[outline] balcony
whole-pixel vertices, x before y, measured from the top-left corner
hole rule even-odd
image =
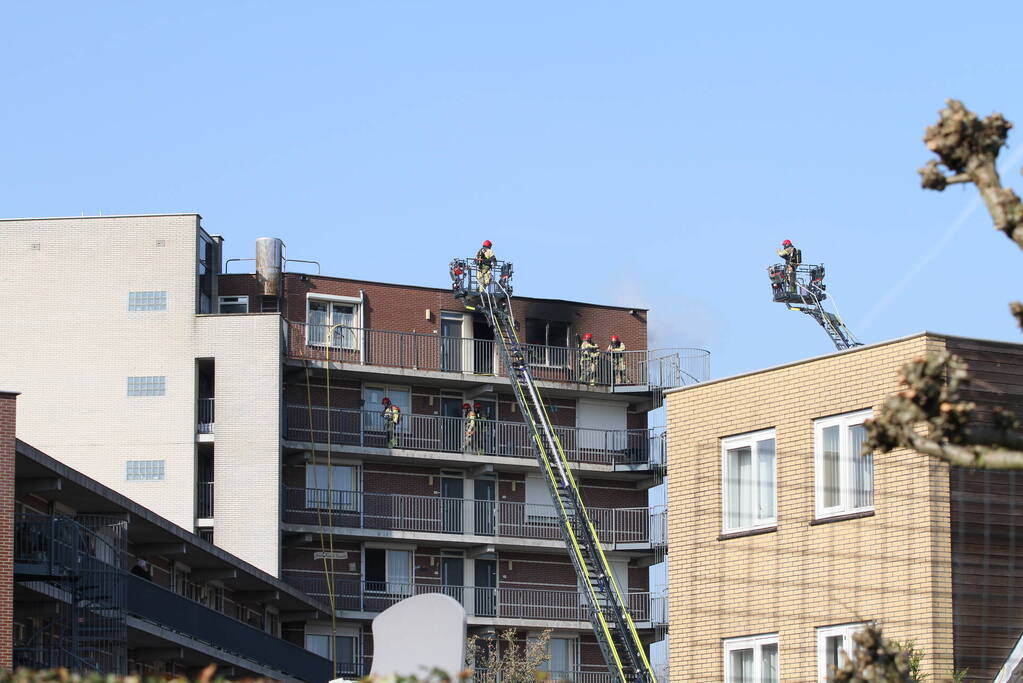
[[[534,442],[527,425],[522,422],[483,420],[479,421],[474,439],[464,448],[464,422],[462,418],[433,415],[404,414],[398,428],[398,449],[534,459]],[[583,464],[636,467],[662,467],[665,461],[665,428],[610,430],[569,427],[555,427],[568,461]],[[297,442],[378,448],[387,448],[388,438],[379,411],[342,409],[288,405],[286,439]]]
[[[426,372],[463,376],[508,377],[509,371],[494,340],[462,338],[420,333],[308,324],[288,321],[286,343],[288,357],[293,359]],[[662,390],[700,382],[709,378],[709,352],[703,349],[683,348],[626,351],[619,354],[598,352],[594,358],[585,357],[578,348],[524,344],[520,346],[528,359],[534,378],[543,381],[626,391]]]
[[[197,483],[197,512],[196,516],[200,519],[210,519],[214,518],[214,482],[210,481]]]
[[[197,402],[197,426],[196,431],[198,435],[209,436],[213,436],[215,427],[214,398],[199,398]]]
[[[369,581],[354,579],[341,579],[334,576],[333,581],[334,603],[339,611],[369,615],[378,613],[409,596],[432,593],[444,593],[459,601],[465,607],[468,617],[491,620],[485,623],[529,621],[583,622],[588,625],[590,610],[577,590],[556,590],[525,588],[454,586],[437,583],[411,583],[388,581]],[[627,593],[628,609],[634,621],[646,628],[657,625],[651,618],[663,621],[665,596],[646,592]],[[282,570],[282,579],[313,597],[329,603],[328,583],[323,572],[307,570]],[[354,619],[358,616],[350,614],[346,616]]]
[[[544,680],[553,683],[615,683],[619,680],[617,676],[613,676],[605,669],[592,666],[585,670],[579,669],[564,671],[554,671],[542,670],[543,679],[538,678],[537,680]],[[503,683],[504,679],[500,673],[492,674],[485,669],[477,668],[473,670],[472,683]]]
[[[503,539],[518,539],[563,542],[555,506],[516,502],[346,491],[330,489],[286,488],[283,519],[287,523],[311,526],[427,534],[472,535]],[[658,506],[651,508],[588,508],[588,513],[601,541],[613,549],[638,549],[665,543],[665,507]]]

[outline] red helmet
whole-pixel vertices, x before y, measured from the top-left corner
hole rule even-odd
[[[588,341],[591,340],[592,340],[593,336],[591,333],[586,333],[583,335],[583,339]]]
[[[484,240],[482,244],[482,246],[486,248],[491,248],[492,244],[490,240]]]
[[[787,239],[786,239],[782,242],[782,246],[789,247],[787,246],[792,246],[792,244],[791,240]]]
[[[388,405],[391,404],[391,400],[387,397],[384,397],[382,400],[382,404],[384,405]]]
[[[479,403],[475,403],[474,405],[474,409],[478,409],[477,410],[482,408],[482,405]]]
[[[614,342],[616,342],[620,340],[618,335],[612,335],[611,337],[611,341]]]
[[[469,410],[471,407],[469,403],[463,403],[463,410]]]
[[[452,271],[453,274],[457,276],[462,275],[463,271],[460,267],[455,267]]]
[[[400,413],[400,408],[397,404],[392,405],[392,406],[395,411],[399,411]]]

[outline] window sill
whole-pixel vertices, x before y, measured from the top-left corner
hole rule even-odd
[[[855,519],[870,517],[875,515],[875,510],[863,510],[856,512],[848,513],[814,519],[808,525],[813,526]]]
[[[779,528],[776,526],[730,532],[720,534],[717,538],[718,541],[730,540],[731,539],[748,537],[776,532]]]

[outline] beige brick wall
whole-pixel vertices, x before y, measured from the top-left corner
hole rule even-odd
[[[914,452],[898,451],[875,458],[875,516],[810,526],[815,515],[813,421],[819,418],[876,407],[897,387],[897,369],[906,361],[944,342],[924,335],[687,389],[668,395],[669,594],[671,629],[669,654],[672,677],[677,680],[711,681],[723,679],[723,639],[778,632],[780,677],[784,682],[816,679],[816,627],[879,619],[891,637],[913,639],[926,653],[924,670],[940,677],[952,670],[951,584],[947,470]],[[767,428],[776,429],[777,471],[777,530],[759,535],[718,540],[722,530],[721,438]]]
[[[275,315],[196,317],[195,308],[197,214],[0,221],[0,248],[5,258],[0,270],[0,374],[5,388],[21,391],[18,437],[189,530],[194,528],[196,451],[196,357],[216,359],[216,543],[269,573],[278,573],[278,491],[279,462],[280,322]],[[127,376],[166,376],[166,395],[156,397],[127,397]],[[164,481],[126,481],[126,460],[165,460]],[[128,292],[167,290],[167,311],[128,311]]]

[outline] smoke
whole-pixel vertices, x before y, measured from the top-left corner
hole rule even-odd
[[[614,305],[626,307],[638,307],[650,309],[648,324],[648,347],[652,349],[670,347],[693,347],[708,348],[714,339],[721,338],[723,321],[714,316],[713,311],[704,303],[680,293],[662,289],[652,290],[650,284],[632,278],[621,278],[609,284],[604,299]],[[658,276],[652,275],[650,282],[658,282]]]

